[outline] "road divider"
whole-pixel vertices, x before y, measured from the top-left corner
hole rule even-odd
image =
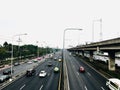
[[[64,74],[64,90],[70,90],[69,83],[68,72],[66,62],[66,61],[65,59],[63,64]]]

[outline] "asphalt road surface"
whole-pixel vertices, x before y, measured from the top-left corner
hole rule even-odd
[[[105,82],[106,84],[106,78],[102,76],[102,75],[97,72],[92,68],[83,62],[82,61],[82,60],[75,58],[75,56],[69,54],[69,52],[66,52],[65,54],[65,58],[68,71],[69,86],[70,90],[108,90],[108,87],[107,89]],[[79,67],[82,66],[85,68],[85,72],[84,73],[79,71]]]
[[[58,61],[58,59],[56,60],[52,59],[48,59],[38,65],[35,69],[36,70],[36,74],[35,75],[30,77],[26,77],[25,75],[17,80],[1,90],[58,90],[58,86],[60,74],[60,72],[56,73],[54,73],[54,70],[53,70],[55,66],[58,66],[60,69],[61,64],[62,63]],[[40,75],[39,74],[41,70],[45,70],[47,72],[47,76],[42,78],[38,76]],[[48,66],[48,62],[50,61],[52,62],[52,66],[50,67]]]

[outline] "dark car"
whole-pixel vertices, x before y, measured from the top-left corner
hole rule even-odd
[[[52,62],[50,60],[48,63],[49,68],[50,67],[52,66]]]
[[[85,72],[85,70],[83,66],[80,66],[80,72]]]
[[[11,73],[11,69],[8,69],[3,71],[3,75],[10,75]],[[14,70],[12,70],[12,73],[14,73]]]
[[[31,76],[35,75],[36,71],[35,69],[28,69],[26,72],[26,76],[29,77],[27,76]]]

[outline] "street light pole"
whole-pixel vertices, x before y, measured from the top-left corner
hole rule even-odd
[[[69,30],[81,30],[83,29],[75,28],[67,28],[64,30],[63,37],[63,61],[65,58],[64,57],[65,45],[65,32]]]
[[[64,80],[64,84],[67,84],[63,86],[65,86],[64,89],[65,90],[70,90],[69,87],[68,76],[67,72],[67,68],[65,58],[65,35],[66,31],[71,30],[81,30],[83,29],[75,28],[67,28],[64,30],[63,37],[63,52],[62,50],[63,56],[63,63],[64,61],[63,65],[63,69],[65,70],[62,70],[66,73],[64,73],[64,77],[68,77],[63,79],[66,79]]]
[[[13,41],[15,36],[19,36],[20,37],[22,35],[28,35],[26,33],[24,34],[19,34],[12,36],[12,44],[11,57],[11,75],[12,77],[13,65],[13,50],[14,52],[13,47]]]
[[[100,41],[102,41],[102,19],[100,19]]]
[[[42,42],[45,44],[46,48],[45,52],[47,56],[48,51],[47,50],[48,47],[46,46],[48,46],[46,42],[44,41]]]
[[[38,43],[40,42],[36,41],[37,45],[37,59],[39,56],[39,48]]]
[[[94,42],[94,23],[99,21],[100,23],[100,42],[102,39],[102,19],[97,19],[99,20],[93,20],[92,25],[92,42]]]
[[[22,42],[20,38],[20,34],[17,42],[18,42],[18,63],[21,59],[21,55],[20,46],[20,42]]]

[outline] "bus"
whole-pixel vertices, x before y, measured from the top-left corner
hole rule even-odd
[[[106,86],[111,90],[120,90],[120,79],[116,78],[111,78],[106,81]]]

